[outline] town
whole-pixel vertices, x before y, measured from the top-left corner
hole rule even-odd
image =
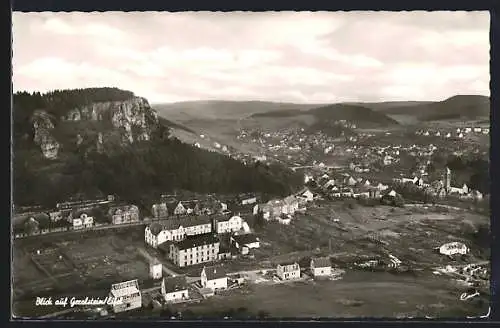
[[[337,281],[348,270],[380,270],[397,273],[427,269],[434,275],[459,276],[464,286],[487,289],[488,271],[484,256],[469,248],[462,239],[452,240],[444,239],[431,247],[443,256],[430,265],[408,260],[395,249],[371,256],[352,254],[347,261],[333,258],[340,239],[328,237],[322,247],[296,248],[287,257],[273,242],[268,230],[281,226],[302,229],[312,215],[344,233],[354,230],[336,207],[347,202],[351,208],[382,208],[386,217],[403,209],[416,215],[444,210],[455,213],[480,212],[488,207],[488,196],[463,184],[456,185],[452,169],[446,166],[431,176],[427,172],[435,153],[444,151],[431,142],[418,145],[416,139],[410,139],[412,143],[380,144],[365,141],[378,135],[361,133],[359,138],[330,138],[321,133],[306,135],[300,131],[266,132],[247,142],[258,142],[269,152],[251,160],[267,163],[267,156],[283,161],[293,169],[304,172],[304,188],[298,192],[283,198],[265,199],[265,195],[255,194],[224,195],[183,193],[165,194],[151,201],[147,210],[140,210],[139,206],[121,201],[114,195],[92,199],[69,200],[48,211],[35,207],[17,209],[13,221],[13,235],[23,271],[16,275],[18,297],[25,300],[33,293],[56,291],[64,295],[73,289],[74,279],[80,279],[91,292],[108,290],[108,297],[117,301],[107,307],[87,307],[84,311],[78,307],[38,315],[71,317],[80,315],[102,317],[115,316],[132,311],[150,313],[171,313],[172,318],[182,314],[181,305],[209,303],[213,297],[224,297],[245,290],[249,285],[284,284],[322,280]],[[384,248],[388,248],[379,233],[388,227],[383,227],[367,234]],[[466,129],[463,134],[485,134],[484,130]],[[446,147],[449,154],[465,148],[459,145]],[[94,281],[98,276],[110,282],[108,287]],[[453,263],[464,256],[472,257],[465,262]],[[454,145],[460,137],[448,138],[444,138]],[[319,212],[326,207],[330,207],[330,215]],[[236,139],[245,138],[249,133],[245,130]],[[444,265],[443,258],[451,258],[451,264]],[[472,153],[478,153],[481,147],[473,146]],[[381,222],[381,217],[372,217],[373,221]],[[382,132],[377,137],[386,137],[388,133]],[[301,249],[304,256],[294,254]],[[42,307],[35,310],[46,310],[51,307]],[[38,272],[43,276],[34,279]],[[261,315],[268,313],[262,308]]]
[[[187,12],[135,11],[58,12],[20,10],[12,14],[13,47],[11,121],[11,320],[121,320],[151,321],[246,320],[307,321],[339,319],[485,319],[491,315],[491,207],[490,146],[492,142],[490,72],[490,19],[488,11],[373,11]]]

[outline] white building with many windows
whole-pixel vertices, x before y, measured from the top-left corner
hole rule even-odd
[[[291,280],[300,278],[300,268],[299,264],[295,262],[290,262],[292,263],[288,263],[278,264],[277,269],[277,274],[280,279],[285,280]]]
[[[211,233],[201,235],[189,236],[183,240],[172,244],[171,243],[168,256],[170,260],[178,266],[182,267],[204,263],[216,261],[218,257],[220,242],[216,234]]]
[[[156,248],[160,245],[168,241],[179,241],[183,240],[188,236],[200,235],[212,232],[212,223],[210,218],[206,216],[200,216],[196,217],[186,217],[178,219],[171,219],[160,222],[154,222],[145,228],[145,242],[154,248]]]

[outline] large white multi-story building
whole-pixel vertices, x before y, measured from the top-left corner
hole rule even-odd
[[[183,240],[172,244],[171,243],[168,256],[170,260],[178,266],[182,267],[204,263],[216,261],[218,257],[220,242],[216,234],[211,233],[201,235],[189,236]]]
[[[168,241],[179,241],[183,240],[188,236],[200,235],[212,232],[212,223],[210,218],[206,216],[201,216],[197,217],[188,217],[177,219],[171,219],[160,222],[154,222],[145,228],[145,242],[155,248]]]

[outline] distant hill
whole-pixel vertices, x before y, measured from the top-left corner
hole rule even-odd
[[[390,101],[386,102],[365,102],[367,103],[360,102],[344,103],[350,105],[356,105],[366,107],[371,109],[375,111],[389,111],[396,108],[403,108],[421,105],[424,105],[434,103],[431,101]]]
[[[449,98],[443,101],[438,102],[418,103],[413,105],[393,106],[380,111],[387,115],[414,115],[421,121],[433,121],[457,119],[467,119],[474,120],[484,118],[488,118],[490,113],[490,104],[489,97],[477,95],[458,95]]]
[[[273,111],[261,113],[257,113],[253,114],[250,116],[251,118],[268,117],[287,117],[301,115],[307,113],[306,111],[297,109],[284,109],[286,110],[277,111]]]
[[[181,120],[186,120],[194,118],[219,119],[241,119],[246,118],[258,113],[265,113],[300,110],[305,110],[320,106],[322,106],[317,104],[300,104],[258,101],[226,101],[211,100],[207,101],[194,101],[180,102],[168,104],[155,104],[153,107],[158,111],[159,115],[166,117],[177,117]]]
[[[169,128],[173,129],[177,129],[182,130],[187,132],[196,134],[197,133],[193,130],[181,124],[173,122],[162,117],[159,117],[159,119],[161,123]]]
[[[334,104],[309,110],[309,113],[313,114],[319,121],[336,121],[345,120],[356,124],[360,127],[381,127],[393,125],[398,125],[398,122],[382,113],[377,112],[366,107],[357,105],[339,104]]]

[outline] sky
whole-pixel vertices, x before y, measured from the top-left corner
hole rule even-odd
[[[226,100],[256,100],[303,103],[315,103],[423,100],[442,100],[457,94],[479,94],[489,96],[489,12],[370,12],[244,12],[222,13],[198,12],[169,13],[165,12],[13,13],[13,91],[40,91],[92,87],[116,87],[132,91],[154,103],[215,99]]]

